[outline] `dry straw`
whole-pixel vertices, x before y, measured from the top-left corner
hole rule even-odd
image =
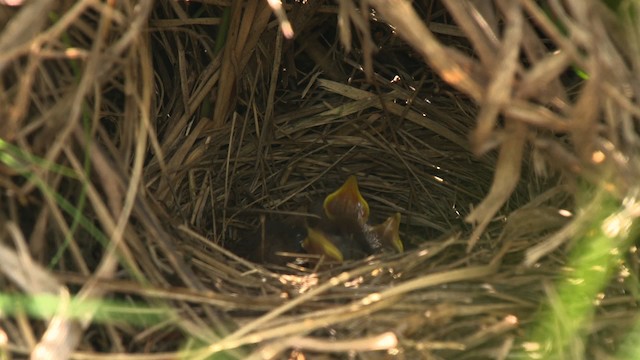
[[[410,2],[401,0],[277,2],[255,1],[64,1],[37,0],[14,5],[0,1],[0,273],[0,358],[153,359],[407,358],[444,359],[528,357],[539,358],[632,358],[635,317],[638,261],[632,244],[638,212],[638,147],[640,36],[636,1],[432,0]],[[290,261],[289,267],[255,263],[233,251],[259,233],[261,224],[273,220],[297,219],[354,173],[377,222],[398,211],[402,214],[401,234],[406,251],[332,265]]]

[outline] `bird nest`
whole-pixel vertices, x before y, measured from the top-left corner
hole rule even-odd
[[[640,34],[636,1],[435,1],[301,2],[229,1],[154,1],[81,2],[0,1],[0,198],[0,273],[1,294],[0,349],[3,358],[82,359],[146,354],[152,358],[224,359],[385,358],[634,358],[639,260],[633,242],[637,234],[639,161],[638,150]],[[331,261],[329,252],[297,248],[316,230],[310,218],[328,216],[321,203],[353,175],[369,215],[359,224],[372,227],[400,214],[397,251],[366,251],[343,261]],[[354,236],[338,247],[346,253]],[[275,249],[276,239],[289,245]]]

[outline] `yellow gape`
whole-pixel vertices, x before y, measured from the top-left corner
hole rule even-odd
[[[347,180],[339,189],[326,197],[323,204],[324,212],[327,218],[333,221],[353,222],[361,226],[368,220],[369,214],[369,206],[359,191],[356,177],[352,175]]]
[[[305,250],[310,253],[313,254],[323,255],[330,259],[340,262],[344,260],[343,254],[322,231],[316,230],[311,228],[307,228],[307,236],[304,240],[302,245]]]
[[[373,226],[367,226],[365,230],[365,235],[369,244],[374,250],[392,249],[400,253],[402,253],[404,249],[402,242],[399,235],[399,227],[401,218],[400,213],[395,213],[394,215],[389,217],[381,224]]]

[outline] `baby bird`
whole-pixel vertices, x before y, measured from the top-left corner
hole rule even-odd
[[[335,236],[330,237],[321,230],[307,227],[307,236],[303,241],[302,246],[308,253],[322,255],[333,261],[342,262],[344,258],[343,252],[334,244],[342,241],[336,241]]]
[[[351,175],[340,188],[326,197],[323,203],[324,216],[331,222],[346,231],[352,231],[361,228],[368,220],[370,210],[368,204],[361,194],[358,187],[357,181],[355,176]]]
[[[401,252],[405,249],[399,235],[400,214],[396,213],[380,224],[374,225],[369,224],[370,207],[359,191],[358,184],[355,176],[350,176],[340,188],[327,196],[322,203],[322,208],[318,210],[318,218],[301,221],[299,218],[283,219],[279,221],[272,219],[264,222],[257,234],[248,237],[242,242],[236,244],[235,252],[254,262],[278,265],[285,265],[293,258],[281,255],[285,253],[295,254],[304,251],[311,254],[324,256],[327,262],[341,262],[348,260],[361,259],[372,254],[390,250]]]
[[[392,249],[398,252],[403,252],[403,245],[399,235],[400,214],[398,213],[388,218],[384,223],[374,226],[367,224],[370,212],[369,205],[360,193],[355,175],[350,176],[338,190],[328,195],[324,201],[320,220],[312,226],[307,226],[308,235],[303,242],[303,248],[310,253],[324,255],[329,259],[340,262],[344,260],[362,258],[374,253],[381,252],[387,249]]]
[[[404,247],[399,235],[399,228],[401,216],[400,213],[396,213],[389,217],[382,223],[374,226],[366,225],[364,232],[368,243],[375,252],[391,249],[399,253],[403,253]]]

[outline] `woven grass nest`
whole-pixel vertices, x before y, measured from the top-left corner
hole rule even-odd
[[[0,296],[0,357],[4,359],[174,359],[508,359],[637,359],[638,257],[635,244],[638,217],[640,50],[637,1],[454,0],[339,2],[194,1],[38,2],[0,1]],[[371,210],[371,221],[377,224],[398,211],[403,253],[377,253],[338,263],[299,252],[279,264],[256,261],[237,249],[252,247],[267,223],[301,219],[353,174]]]

